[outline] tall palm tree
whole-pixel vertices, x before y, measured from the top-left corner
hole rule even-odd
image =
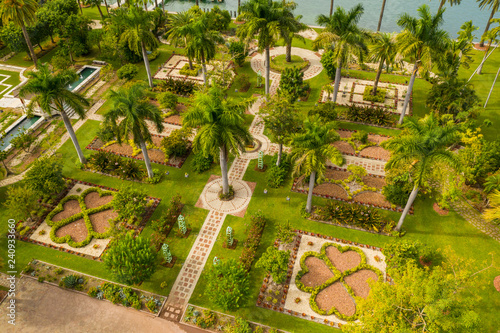
[[[146,94],[146,86],[142,83],[132,85],[129,89],[122,88],[117,91],[110,90],[111,109],[104,115],[105,123],[109,124],[116,136],[118,143],[128,140],[132,136],[134,143],[140,146],[143,155],[147,170],[149,179],[154,176],[149,158],[146,143],[152,143],[152,137],[148,125],[148,121],[151,121],[158,132],[162,132],[164,127],[162,113],[157,107],[147,101]]]
[[[299,21],[302,19],[302,15],[294,16],[293,11],[297,6],[296,2],[283,0],[283,5],[285,10],[283,14],[284,14],[280,23],[280,37],[284,40],[286,47],[286,61],[291,63],[291,51],[293,39],[296,38],[302,41],[306,41],[304,37],[298,34],[300,32],[308,29],[310,27]]]
[[[478,3],[479,1],[479,7],[482,9],[487,8],[491,9],[491,13],[486,25],[485,29],[483,34],[487,32],[489,29],[492,20],[496,12],[498,12],[500,8],[500,0],[477,0]],[[481,47],[485,46],[484,45],[484,41],[481,41],[480,46]]]
[[[206,14],[205,14],[196,21],[188,25],[188,27],[191,31],[188,41],[186,53],[187,53],[189,57],[196,58],[202,67],[204,85],[208,86],[206,63],[214,59],[217,52],[217,44],[221,44],[225,41],[218,31],[209,30],[206,18]]]
[[[50,115],[56,110],[60,113],[67,131],[73,143],[78,155],[80,162],[84,164],[86,161],[77,139],[70,120],[66,112],[66,108],[71,107],[80,118],[85,118],[85,106],[89,106],[89,102],[84,97],[77,93],[68,90],[69,85],[78,79],[78,74],[72,70],[64,70],[57,73],[52,73],[47,64],[39,65],[39,70],[26,73],[29,79],[25,85],[20,88],[19,95],[23,97],[34,95],[31,99],[28,105],[28,110],[32,111],[36,104],[45,112]]]
[[[4,24],[4,25],[12,22],[21,28],[29,50],[30,56],[36,67],[38,68],[36,55],[27,31],[26,26],[35,22],[36,18],[35,14],[39,6],[37,0],[2,0],[0,3],[0,15]]]
[[[98,10],[100,15],[102,21],[103,20],[104,22],[104,16],[101,9],[101,0],[83,0],[83,2],[85,5],[89,5],[92,7],[97,7]],[[109,12],[108,13],[109,15]]]
[[[376,95],[378,85],[383,68],[384,64],[388,66],[394,63],[397,55],[397,47],[395,38],[392,34],[386,33],[377,33],[374,37],[372,43],[369,48],[370,55],[372,60],[379,62],[377,73],[374,84],[371,94]]]
[[[333,12],[334,4],[334,0],[331,0],[330,9],[329,17],[330,16],[332,16]]]
[[[457,125],[451,122],[442,125],[437,117],[432,113],[417,120],[412,118],[406,119],[403,125],[404,130],[400,135],[389,140],[384,143],[384,147],[391,151],[391,157],[385,167],[386,170],[397,169],[409,170],[414,186],[403,212],[397,225],[396,230],[400,231],[405,218],[409,211],[423,183],[428,180],[432,172],[437,168],[450,168],[458,170],[460,166],[460,162],[456,154],[447,149],[457,138]]]
[[[247,41],[252,40],[257,35],[259,50],[265,50],[265,94],[268,95],[270,86],[270,48],[275,42],[280,33],[280,22],[284,14],[284,7],[282,1],[256,0],[249,0],[240,7],[240,11],[239,20],[243,20],[245,23],[239,27],[237,33],[240,38]]]
[[[383,0],[380,14],[379,19],[378,25],[377,28],[377,32],[379,32],[381,28],[382,21],[384,12],[385,10],[386,0]]]
[[[315,181],[323,178],[326,167],[326,162],[330,161],[339,166],[344,164],[344,160],[339,150],[333,146],[334,142],[340,139],[338,133],[334,130],[335,124],[331,122],[325,124],[317,117],[307,118],[304,122],[303,132],[297,134],[293,137],[291,142],[292,150],[290,154],[290,158],[294,163],[294,176],[301,176],[310,177],[309,182],[309,189],[306,207],[306,211],[310,213],[312,209],[312,198]]]
[[[149,86],[153,88],[153,81],[146,48],[150,48],[152,49],[158,46],[159,42],[152,32],[153,25],[150,13],[139,8],[129,8],[128,14],[124,18],[124,30],[121,34],[120,41],[128,43],[129,48],[140,56],[141,52],[144,61],[148,77]]]
[[[477,74],[481,74],[484,63],[485,62],[492,44],[492,43],[496,43],[500,42],[500,37],[499,39],[500,31],[500,26],[493,29],[486,31],[483,35],[480,42],[484,43],[484,41],[488,41],[488,45],[484,53],[483,59],[477,71]],[[495,23],[500,23],[500,19],[492,19],[491,21]]]
[[[205,92],[199,91],[195,93],[194,101],[191,108],[188,109],[183,118],[183,126],[187,128],[197,128],[197,132],[193,142],[193,150],[201,152],[205,155],[219,156],[220,160],[221,170],[223,185],[222,194],[229,194],[228,170],[227,168],[228,154],[230,153],[238,155],[240,151],[244,151],[246,145],[252,143],[252,137],[248,130],[244,125],[244,114],[246,110],[253,101],[252,99],[237,101],[232,98],[226,98],[224,93],[220,88],[212,87]]]
[[[169,24],[171,27],[167,32],[167,38],[170,43],[176,48],[180,43],[179,42],[183,43],[186,48],[188,44],[188,40],[191,36],[192,29],[188,25],[194,22],[196,18],[191,11],[184,11],[170,16],[170,20]],[[191,56],[187,55],[190,69],[193,69],[192,59]]]
[[[427,70],[430,70],[433,58],[438,56],[445,49],[448,39],[447,33],[443,30],[439,28],[443,22],[443,14],[445,9],[439,10],[436,15],[432,15],[428,5],[422,5],[418,10],[420,18],[418,19],[405,13],[399,19],[397,23],[403,30],[397,37],[398,48],[403,56],[411,58],[414,64],[399,123],[402,124],[411,96],[413,86],[419,66]]]
[[[486,209],[484,215],[483,215],[485,219],[491,221],[495,221],[500,220],[500,190],[496,190],[493,192],[488,196],[490,208]]]
[[[341,7],[337,7],[333,15],[329,17],[320,14],[317,19],[317,23],[325,28],[312,43],[317,48],[322,47],[326,49],[333,48],[334,53],[337,63],[333,98],[333,102],[336,102],[337,96],[339,89],[341,78],[341,69],[343,64],[347,62],[348,58],[352,55],[356,55],[361,61],[367,50],[365,41],[369,38],[369,34],[364,30],[358,27],[358,23],[364,11],[363,6],[360,3],[347,12]]]
[[[456,5],[460,5],[461,1],[462,0],[440,0],[440,4],[438,10],[438,11],[441,10],[446,3],[447,1],[450,5],[451,6]]]

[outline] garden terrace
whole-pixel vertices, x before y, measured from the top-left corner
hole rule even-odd
[[[344,130],[342,129],[337,131],[341,139],[341,140],[334,143],[334,146],[344,155],[356,156],[364,158],[386,161],[390,160],[390,152],[380,146],[381,143],[391,138],[388,136],[378,134],[368,133],[366,138],[366,142],[360,142],[354,133],[359,132],[357,131]]]

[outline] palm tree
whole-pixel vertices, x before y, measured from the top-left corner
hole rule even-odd
[[[485,62],[492,44],[492,43],[496,43],[500,42],[499,36],[500,32],[500,26],[493,29],[486,31],[483,35],[481,39],[481,43],[484,43],[484,41],[488,41],[488,45],[484,53],[484,56],[482,61],[477,71],[477,74],[481,74],[484,63]],[[500,19],[493,19],[492,22],[496,23],[500,23]]]
[[[83,2],[85,5],[89,5],[92,7],[97,7],[98,10],[102,20],[104,21],[104,16],[100,7],[101,7],[101,0],[83,0]],[[108,13],[109,15],[109,12]]]
[[[334,0],[331,0],[330,11],[329,17],[330,16],[332,16],[333,12],[334,4]]]
[[[384,12],[385,10],[386,0],[383,0],[380,14],[379,19],[378,25],[377,28],[377,32],[379,32],[381,28],[382,21]]]
[[[298,5],[293,1],[287,2],[283,0],[283,5],[285,9],[284,14],[280,23],[280,35],[283,39],[286,45],[286,61],[291,63],[291,51],[293,39],[296,38],[304,42],[305,38],[297,33],[308,29],[308,26],[300,22],[302,15],[294,16],[293,11]]]
[[[448,40],[448,36],[446,32],[439,28],[443,21],[443,14],[445,9],[439,10],[436,15],[432,15],[427,5],[422,5],[418,10],[420,19],[414,18],[406,13],[401,16],[398,21],[398,25],[404,29],[397,37],[398,48],[404,57],[409,57],[414,61],[414,65],[400,118],[399,123],[402,124],[411,96],[413,86],[419,66],[423,66],[426,70],[430,70],[432,63],[432,59],[445,49]]]
[[[170,24],[171,28],[167,32],[168,40],[174,47],[178,46],[180,41],[187,47],[190,36],[191,30],[188,25],[194,22],[196,19],[193,14],[189,11],[184,11],[170,16]],[[188,54],[189,68],[193,69],[192,59]]]
[[[80,118],[84,118],[85,114],[84,106],[89,106],[89,102],[84,97],[77,93],[68,90],[69,85],[78,79],[78,75],[75,71],[67,69],[56,73],[52,73],[47,64],[39,65],[39,70],[26,73],[29,79],[25,85],[20,88],[19,95],[23,97],[34,95],[31,99],[28,105],[28,110],[31,112],[36,104],[45,112],[50,115],[56,110],[60,113],[67,131],[70,136],[78,155],[80,161],[83,165],[86,161],[77,139],[70,120],[66,112],[66,108],[72,108]]]
[[[483,35],[484,34],[489,30],[489,28],[492,20],[495,14],[499,10],[500,6],[500,0],[477,0],[478,3],[479,1],[479,6],[482,10],[483,9],[487,7],[491,9],[491,13],[486,25]],[[485,46],[484,45],[484,41],[481,41],[480,46],[481,47]]]
[[[379,62],[377,73],[374,84],[371,94],[375,96],[376,94],[379,81],[383,69],[384,63],[388,66],[394,63],[397,55],[397,48],[396,41],[393,35],[388,33],[377,33],[374,37],[372,43],[369,48],[370,55],[372,60]]]
[[[137,54],[140,55],[142,50],[142,55],[145,65],[148,77],[149,86],[153,88],[153,81],[146,48],[150,48],[152,49],[158,46],[159,42],[151,31],[153,27],[150,13],[139,8],[129,8],[128,14],[124,16],[123,25],[124,23],[124,30],[121,34],[120,41],[128,43],[129,48]]]
[[[214,59],[217,53],[217,44],[221,44],[225,42],[219,31],[208,30],[206,16],[205,14],[196,21],[188,25],[188,29],[191,30],[186,52],[189,57],[196,58],[202,67],[204,85],[208,86],[206,63]]]
[[[338,92],[341,79],[341,69],[344,62],[345,64],[351,55],[356,55],[361,61],[368,48],[364,41],[370,37],[367,32],[357,26],[358,23],[364,11],[362,4],[358,4],[347,13],[342,7],[337,7],[333,15],[329,17],[320,14],[317,19],[317,23],[325,28],[317,37],[313,44],[316,48],[321,47],[326,48],[333,48],[334,54],[337,61],[333,101],[336,102]]]
[[[486,209],[484,215],[483,215],[485,219],[491,221],[495,221],[500,220],[500,191],[498,190],[493,191],[488,197],[489,201],[489,205],[491,208]]]
[[[462,0],[440,0],[440,4],[438,10],[438,11],[441,10],[446,3],[447,2],[449,2],[450,6],[456,5],[460,5],[461,1]]]
[[[284,7],[282,2],[265,0],[249,0],[240,7],[240,11],[239,20],[246,22],[238,28],[238,37],[247,41],[252,40],[257,35],[259,50],[265,50],[265,94],[268,95],[270,86],[270,47],[273,45],[280,33],[280,22],[285,12]]]
[[[146,94],[146,86],[142,83],[133,84],[129,89],[122,88],[117,91],[110,90],[111,109],[104,115],[105,123],[110,125],[114,132],[119,143],[126,141],[132,136],[135,144],[139,145],[143,154],[149,179],[154,176],[149,158],[146,143],[152,143],[152,137],[148,125],[148,120],[152,122],[158,132],[162,132],[164,127],[162,113],[157,107],[147,101]]]
[[[324,90],[328,95],[327,100],[330,101],[330,97],[334,90],[333,86],[330,84],[326,84],[328,85],[325,85],[323,89],[324,89]]]
[[[35,22],[36,18],[35,14],[39,6],[37,0],[4,0],[0,2],[0,14],[4,25],[12,22],[21,28],[29,50],[30,56],[36,67],[38,68],[36,55],[27,31],[26,26]]]
[[[197,128],[197,132],[193,142],[193,150],[202,152],[206,156],[210,155],[215,156],[219,155],[220,159],[223,186],[222,193],[225,195],[229,193],[228,171],[227,168],[228,154],[231,153],[238,155],[240,151],[244,151],[246,145],[252,143],[252,137],[248,130],[244,125],[244,115],[245,111],[252,102],[251,99],[240,101],[236,101],[230,97],[226,99],[223,91],[219,88],[215,87],[211,87],[205,92],[199,91],[195,93],[194,101],[191,108],[186,112],[183,118],[183,126],[187,128]]]
[[[420,188],[436,168],[451,168],[457,170],[461,166],[457,155],[447,149],[450,145],[454,143],[457,136],[457,125],[451,122],[442,125],[437,117],[432,113],[417,120],[412,118],[406,119],[403,125],[404,131],[398,136],[385,142],[383,146],[391,151],[391,158],[387,163],[385,169],[388,170],[394,169],[405,170],[409,170],[414,186],[403,212],[397,225],[395,230],[400,231],[405,218],[409,211],[417,195]]]
[[[304,122],[303,132],[297,134],[293,137],[291,142],[292,150],[290,154],[290,158],[294,163],[294,176],[301,176],[310,177],[309,182],[309,189],[306,207],[306,211],[310,213],[312,209],[312,199],[313,191],[316,179],[320,180],[323,176],[326,168],[326,163],[328,160],[339,166],[344,164],[344,160],[339,150],[333,146],[334,141],[339,141],[340,137],[334,129],[335,124],[332,122],[323,124],[317,116],[312,118],[307,118]]]

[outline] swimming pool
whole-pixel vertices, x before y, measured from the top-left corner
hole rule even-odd
[[[30,128],[38,126],[44,119],[40,116],[34,116],[30,118],[24,115],[17,121],[12,125],[5,131],[6,135],[0,138],[0,151],[9,150],[11,145],[11,140],[19,134],[26,131]]]

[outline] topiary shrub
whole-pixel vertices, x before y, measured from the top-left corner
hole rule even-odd
[[[114,196],[112,202],[114,210],[118,213],[118,218],[122,221],[131,224],[136,224],[140,222],[141,218],[145,211],[145,202],[146,196],[145,192],[141,189],[130,186],[125,186],[120,189]]]
[[[191,163],[191,167],[195,172],[200,173],[209,170],[213,162],[213,158],[210,154],[207,158],[201,153],[195,153],[193,159]]]
[[[177,95],[176,95],[171,92],[163,92],[158,95],[157,99],[159,103],[162,108],[171,109],[169,110],[175,111],[178,102],[178,98]]]
[[[132,64],[127,64],[118,69],[117,74],[118,78],[121,79],[130,80],[134,78],[138,73],[139,70],[137,66]]]
[[[382,103],[386,102],[385,101],[386,91],[385,89],[377,89],[376,95],[372,95],[373,87],[369,86],[366,86],[363,95],[363,100],[371,102]]]
[[[336,62],[333,50],[329,50],[325,52],[324,52],[322,56],[320,61],[326,71],[327,74],[330,79],[333,80],[335,79],[336,69]]]

